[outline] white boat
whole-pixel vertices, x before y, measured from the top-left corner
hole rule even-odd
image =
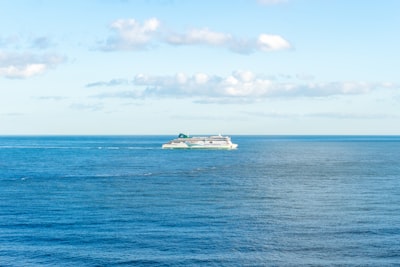
[[[181,133],[177,138],[170,141],[162,145],[162,149],[235,149],[239,146],[231,142],[231,138],[227,136],[217,135],[219,136],[199,137],[190,137],[187,135]]]

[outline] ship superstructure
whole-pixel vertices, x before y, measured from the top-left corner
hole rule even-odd
[[[170,141],[162,145],[162,149],[236,149],[239,145],[232,143],[230,136],[224,136],[220,135],[204,137],[190,137],[187,135],[181,133],[177,138]]]

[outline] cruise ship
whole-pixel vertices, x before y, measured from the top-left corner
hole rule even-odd
[[[200,137],[190,137],[187,135],[181,133],[177,138],[170,141],[162,145],[162,149],[235,149],[239,146],[231,142],[231,138],[227,136],[217,135],[218,136]]]

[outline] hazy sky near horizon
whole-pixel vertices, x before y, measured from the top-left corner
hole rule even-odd
[[[400,33],[400,0],[220,0],[216,1],[198,0],[91,0],[85,1],[15,0],[0,2],[0,135],[23,134],[176,134],[180,132],[197,134],[400,134]]]

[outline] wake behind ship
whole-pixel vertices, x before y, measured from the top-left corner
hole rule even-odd
[[[162,145],[162,149],[236,149],[239,145],[232,143],[230,136],[221,136],[223,135],[204,137],[190,137],[187,135],[181,133],[177,138],[170,141]]]

